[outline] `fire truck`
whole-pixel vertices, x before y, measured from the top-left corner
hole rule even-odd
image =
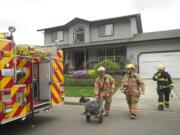
[[[63,54],[62,50],[58,48],[54,45],[45,47],[45,46],[41,47],[19,46],[15,45],[12,34],[16,29],[13,27],[9,27],[9,33],[7,34],[1,33],[0,36],[0,125],[14,121],[18,119],[24,119],[28,116],[32,116],[41,110],[47,111],[53,107],[64,103],[63,70]]]

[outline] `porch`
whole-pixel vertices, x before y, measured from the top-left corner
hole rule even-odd
[[[96,63],[100,62],[104,60],[110,60],[119,64],[121,64],[123,63],[125,58],[127,57],[126,46],[119,45],[111,46],[113,45],[107,45],[109,46],[93,47],[84,48],[86,47],[78,48],[69,48],[63,49],[64,53],[65,66],[65,70],[71,71],[74,70],[81,70],[92,69]]]

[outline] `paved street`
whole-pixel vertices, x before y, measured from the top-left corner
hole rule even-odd
[[[0,135],[51,135],[49,134],[56,135],[101,135],[121,135],[119,134],[126,135],[164,135],[180,135],[180,108],[179,91],[180,85],[179,81],[175,81],[176,85],[175,90],[171,93],[173,93],[173,97],[170,103],[171,105],[169,109],[165,109],[163,112],[157,111],[157,95],[155,90],[156,84],[150,80],[145,81],[146,86],[146,90],[145,95],[141,96],[138,106],[138,116],[136,120],[130,120],[128,114],[128,110],[126,101],[124,96],[119,90],[113,97],[112,110],[111,115],[104,120],[103,124],[99,125],[96,120],[93,119],[91,123],[87,123],[85,120],[85,116],[81,115],[84,109],[84,106],[74,105],[67,105],[59,106],[47,113],[42,112],[36,115],[35,120],[35,126],[33,129],[31,126],[31,121],[27,120],[22,122],[20,121],[14,122],[0,127]],[[72,102],[78,102],[79,98],[72,98]],[[68,98],[65,100],[69,100]]]
[[[92,120],[90,124],[85,121],[85,117],[80,114],[83,112],[83,106],[77,106],[63,105],[65,106],[58,107],[47,113],[41,113],[36,115],[35,122],[35,126],[36,127],[32,128],[29,120],[22,122],[17,122],[6,125],[0,127],[0,134],[3,135],[51,135],[49,134],[56,135],[113,135],[143,135],[180,135],[180,129],[179,127],[180,123],[180,113],[168,112],[144,111],[139,111],[138,119],[134,120],[130,120],[127,113],[127,110],[123,110],[114,108],[110,116],[106,118],[102,124],[97,124],[96,120]]]

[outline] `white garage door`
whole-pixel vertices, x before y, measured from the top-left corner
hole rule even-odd
[[[157,73],[157,65],[160,64],[164,64],[166,66],[166,70],[171,74],[172,78],[180,78],[180,52],[165,52],[161,53],[145,53],[140,55],[139,60],[139,71],[142,77],[145,78],[152,78],[153,75],[156,71]]]

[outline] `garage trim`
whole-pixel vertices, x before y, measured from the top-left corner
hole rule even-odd
[[[138,65],[137,64],[138,67],[137,68],[138,74],[140,72],[139,69],[139,61],[140,57],[142,54],[155,53],[164,53],[168,52],[166,53],[171,52],[180,52],[180,50],[168,50],[166,51],[155,51],[143,52],[139,53],[137,57],[137,61]]]

